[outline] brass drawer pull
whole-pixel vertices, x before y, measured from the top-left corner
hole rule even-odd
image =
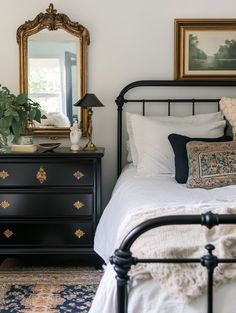
[[[2,207],[4,209],[8,208],[10,205],[10,203],[6,200],[5,200],[0,203],[0,207]]]
[[[80,229],[77,229],[74,234],[79,238],[79,239],[85,235],[85,232]]]
[[[47,181],[47,176],[46,172],[45,172],[43,167],[41,165],[40,168],[36,175],[36,179],[40,181],[39,182],[42,184],[46,179]]]
[[[81,179],[84,175],[83,173],[78,170],[79,171],[76,171],[73,175],[77,180]]]
[[[79,201],[78,201],[73,204],[75,208],[79,210],[80,208],[84,207],[84,203],[83,203]]]
[[[9,172],[7,172],[3,170],[3,171],[0,172],[0,178],[4,179],[10,176],[8,173]]]
[[[5,237],[9,238],[13,235],[15,234],[10,230],[8,229],[6,230],[5,230],[3,234],[4,234]]]

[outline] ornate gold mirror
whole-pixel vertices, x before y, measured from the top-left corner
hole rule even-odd
[[[69,134],[69,127],[77,118],[80,122],[84,136],[87,130],[87,109],[72,106],[87,92],[87,48],[89,44],[89,34],[88,30],[77,22],[72,22],[66,14],[57,13],[54,7],[51,3],[45,13],[41,13],[36,16],[34,20],[26,22],[17,29],[17,41],[19,45],[20,69],[20,92],[27,93],[30,99],[39,102],[47,118],[41,124],[37,123],[28,127],[33,135],[55,137],[67,137]]]

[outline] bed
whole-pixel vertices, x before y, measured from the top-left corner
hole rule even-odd
[[[122,137],[123,132],[122,127],[123,122],[122,113],[124,104],[129,102],[142,103],[142,115],[145,116],[147,103],[167,103],[167,116],[171,116],[172,104],[187,103],[191,105],[192,112],[194,116],[198,103],[214,103],[217,112],[219,108],[219,98],[212,99],[204,98],[199,99],[187,98],[166,99],[160,98],[140,98],[128,99],[124,97],[131,89],[150,86],[159,88],[168,87],[231,87],[236,85],[236,81],[184,81],[140,81],[129,84],[122,90],[116,101],[118,108],[118,180],[112,194],[111,200],[104,211],[96,231],[94,250],[104,259],[107,266],[90,311],[90,313],[122,313],[126,312],[133,313],[170,313],[187,313],[213,312],[212,300],[213,296],[211,291],[203,292],[189,301],[183,298],[173,296],[158,279],[154,279],[147,270],[132,274],[130,281],[127,273],[132,265],[139,262],[130,253],[131,243],[142,233],[148,229],[158,226],[158,220],[170,215],[174,211],[179,210],[180,215],[173,215],[163,223],[167,225],[182,224],[202,224],[211,229],[217,223],[236,223],[236,215],[232,214],[236,204],[236,185],[234,184],[219,188],[206,189],[200,188],[186,188],[186,184],[179,184],[172,173],[156,173],[152,175],[140,175],[138,168],[131,163],[123,167],[122,160],[124,141]],[[236,285],[236,280],[230,278],[225,284],[221,284],[214,292],[214,313],[233,313],[236,303],[235,295]],[[213,247],[208,245],[206,253],[192,259],[199,262],[215,261],[212,252]],[[133,254],[140,251],[140,246],[146,252],[153,249],[149,235],[143,243],[134,249]],[[150,260],[150,256],[141,254],[137,257],[145,263]],[[226,208],[231,210],[231,214],[221,214]],[[209,275],[210,270],[208,270],[208,284],[213,275]],[[128,301],[127,300],[126,286],[128,279]],[[135,234],[130,231],[134,228],[138,230]],[[126,251],[118,248],[126,245]],[[206,292],[208,296],[208,303],[206,308]],[[147,121],[154,127],[154,122]],[[226,258],[220,258],[227,263]],[[115,265],[115,270],[109,261]],[[142,121],[142,117],[135,118]],[[236,261],[234,256],[232,263]],[[201,258],[204,254],[205,259]]]

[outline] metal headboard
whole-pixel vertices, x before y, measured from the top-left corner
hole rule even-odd
[[[132,89],[139,87],[236,87],[236,80],[185,80],[144,80],[140,81],[136,81],[129,84],[121,90],[120,94],[116,99],[117,108],[118,112],[117,129],[117,173],[119,177],[122,169],[122,113],[124,104],[130,102],[142,103],[142,112],[144,116],[145,114],[146,103],[166,103],[168,106],[168,115],[170,115],[172,103],[190,103],[192,106],[192,115],[196,114],[195,113],[195,104],[203,102],[208,103],[218,103],[219,108],[219,99],[199,99],[195,98],[175,99],[126,99],[125,97],[126,93]]]

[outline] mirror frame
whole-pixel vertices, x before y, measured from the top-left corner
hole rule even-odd
[[[81,97],[87,92],[88,70],[88,46],[90,42],[89,32],[85,27],[77,22],[72,22],[66,14],[58,13],[51,2],[47,10],[46,8],[46,13],[39,13],[34,20],[28,20],[17,29],[17,42],[19,45],[19,64],[20,86],[20,93],[28,93],[28,37],[39,32],[44,29],[48,29],[50,31],[54,31],[58,29],[62,29],[80,39],[80,91]],[[70,128],[29,128],[30,132],[35,136],[48,137],[54,138],[61,137],[69,137]],[[88,119],[87,108],[81,108],[80,119],[82,132],[85,137],[87,135]]]

